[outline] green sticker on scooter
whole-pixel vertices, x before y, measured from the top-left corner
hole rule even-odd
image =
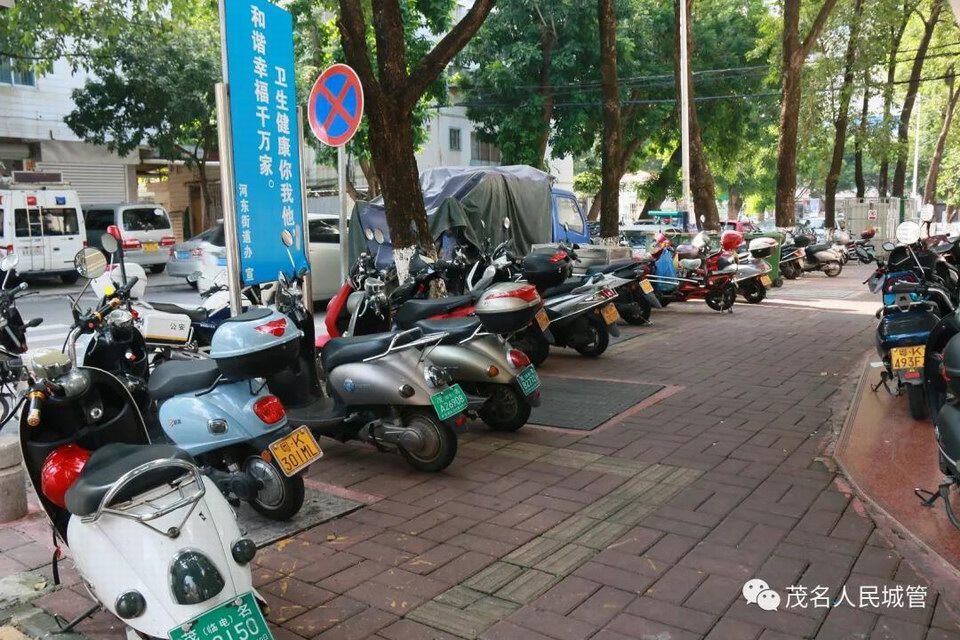
[[[273,640],[273,637],[253,595],[248,592],[208,611],[189,622],[170,630],[168,634],[171,640],[211,640],[227,638],[244,638],[248,640]]]
[[[539,388],[541,382],[537,373],[533,365],[529,365],[518,374],[517,379],[521,389],[524,395],[529,395]]]
[[[440,419],[445,420],[466,410],[468,406],[468,397],[458,384],[454,384],[444,390],[431,395],[431,401]]]

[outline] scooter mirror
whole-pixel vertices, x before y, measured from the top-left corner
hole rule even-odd
[[[884,250],[888,252],[893,251],[896,247],[897,246],[893,243],[888,241],[886,242],[885,242],[881,245]]]
[[[199,280],[202,274],[200,270],[193,272],[186,277],[187,282],[191,284],[196,284]]]
[[[364,231],[364,235],[368,241],[374,239],[374,233],[372,229],[368,228],[367,227]]]
[[[119,248],[119,244],[116,238],[112,234],[104,233],[101,237],[101,243],[104,250],[109,254],[115,253]]]
[[[385,240],[384,232],[378,228],[374,230],[374,237],[375,241],[379,244],[383,244]]]
[[[78,273],[85,278],[90,279],[98,278],[106,272],[107,260],[103,253],[96,248],[88,247],[78,252],[75,256],[74,261],[74,265]]]
[[[504,231],[505,230],[509,230],[511,226],[511,222],[509,218],[504,218],[502,223]]]
[[[281,240],[285,247],[289,247],[293,246],[294,240],[292,235],[288,230],[284,229],[281,233]]]
[[[11,253],[6,254],[0,262],[0,269],[6,272],[13,270],[17,266],[19,262],[19,256],[15,253]]]
[[[911,221],[906,221],[897,226],[896,232],[896,237],[899,242],[906,245],[911,245],[919,241],[921,237],[921,228],[918,223]]]

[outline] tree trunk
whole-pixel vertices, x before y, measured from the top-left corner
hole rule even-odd
[[[861,112],[857,133],[855,137],[855,171],[856,197],[861,198],[865,197],[865,193],[866,189],[863,165],[863,148],[867,133],[867,121],[869,114],[869,101],[870,95],[868,82],[865,82]]]
[[[912,12],[906,0],[901,21],[892,34],[887,64],[887,75],[883,93],[883,112],[880,130],[885,139],[879,168],[878,191],[880,197],[886,197],[888,191],[889,169],[889,158],[890,154],[889,147],[892,105],[898,59],[899,46]]]
[[[623,178],[630,160],[639,148],[642,142],[639,138],[632,138],[622,150],[619,166],[618,184]],[[588,220],[593,221],[599,219],[601,208],[601,204],[602,188],[594,197],[591,203],[588,214]]]
[[[954,203],[948,203],[946,211],[946,221],[948,224],[956,222],[957,214],[957,205]]]
[[[367,183],[367,200],[371,200],[380,195],[381,191],[379,177],[371,160],[360,158],[359,165]]]
[[[955,86],[955,76],[950,75],[947,79],[948,93],[943,122],[931,161],[925,184],[923,200],[924,204],[936,202],[938,178],[947,140],[955,113],[960,91]]]
[[[602,194],[600,217],[601,225],[600,234],[602,243],[619,237],[619,203],[621,142],[620,99],[617,72],[616,21],[615,0],[598,0],[598,21],[601,63],[602,114],[603,126],[601,149],[601,190]]]
[[[552,54],[557,38],[555,26],[552,19],[549,26],[541,15],[542,24],[541,49],[542,59],[541,63],[539,92],[543,101],[541,120],[542,129],[537,148],[537,157],[541,169],[547,170],[548,163],[545,157],[550,135],[554,104],[554,95],[551,80]]]
[[[199,182],[199,186],[201,197],[201,219],[204,230],[212,227],[215,222],[211,211],[213,199],[210,191],[206,167],[206,159],[199,158],[195,160]]]
[[[646,188],[647,196],[639,218],[646,218],[650,212],[658,209],[666,198],[671,186],[676,182],[681,166],[682,152],[679,144],[671,155],[668,161],[662,168],[656,179],[649,183]]]
[[[737,220],[743,205],[743,196],[737,191],[736,186],[731,184],[728,189],[727,214],[727,220]]]
[[[602,192],[598,191],[595,195],[591,202],[591,205],[588,214],[588,220],[595,221],[599,219],[601,207],[601,198]]]
[[[849,108],[852,97],[854,76],[854,66],[856,62],[856,56],[862,12],[863,0],[855,0],[853,16],[844,58],[844,70],[840,92],[837,116],[834,123],[835,129],[833,151],[830,166],[826,177],[825,192],[825,215],[824,226],[828,229],[835,228],[836,193],[843,162],[849,116]]]
[[[793,226],[795,219],[795,202],[797,181],[796,172],[796,162],[801,94],[801,75],[806,57],[818,38],[837,0],[824,0],[814,22],[805,38],[801,41],[799,32],[800,10],[801,0],[783,0],[782,76],[780,127],[778,146],[776,198],[776,225],[782,227]]]
[[[907,165],[909,151],[908,147],[910,122],[920,83],[925,57],[943,6],[943,0],[933,0],[930,17],[924,21],[924,30],[916,52],[898,125],[897,146],[897,158],[891,193],[895,197],[904,197]]]
[[[716,201],[714,180],[706,160],[694,98],[694,87],[692,70],[688,64],[687,79],[689,103],[688,117],[691,195],[698,222],[701,215],[705,218],[704,228],[719,229],[719,216]],[[675,16],[674,68],[676,95],[680,96],[680,1],[686,2],[687,19],[686,24],[688,57],[692,59],[695,46],[692,28],[692,10],[693,0],[674,0]]]

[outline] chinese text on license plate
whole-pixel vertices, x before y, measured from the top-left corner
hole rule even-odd
[[[604,320],[606,324],[610,325],[616,323],[619,319],[619,314],[614,304],[607,304],[602,308],[601,313]]]
[[[189,622],[170,630],[168,634],[171,640],[229,640],[273,640],[273,637],[252,593],[246,593],[206,612]]]
[[[924,345],[901,347],[893,348],[890,353],[891,365],[893,370],[919,369],[923,367],[924,363],[925,349]]]
[[[547,312],[543,309],[540,309],[537,313],[535,317],[539,327],[541,331],[546,331],[547,327],[549,326],[550,322]]]
[[[322,452],[317,442],[306,426],[301,426],[288,435],[270,444],[269,449],[286,476],[292,476],[318,459],[322,457]]]
[[[466,410],[468,405],[468,400],[465,393],[458,384],[454,384],[443,391],[431,395],[431,401],[440,419],[445,420]]]
[[[533,365],[527,365],[518,375],[517,379],[522,391],[525,395],[529,395],[535,391],[540,385],[540,380],[536,371]]]
[[[772,283],[771,278],[767,275],[760,275],[760,280],[764,287],[769,287]]]

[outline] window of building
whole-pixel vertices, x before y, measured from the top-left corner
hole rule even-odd
[[[481,141],[475,133],[471,133],[471,159],[472,163],[481,164],[500,164],[501,156],[499,149],[495,144]]]
[[[35,87],[36,83],[35,74],[31,71],[20,71],[14,68],[13,61],[10,57],[0,57],[0,84],[10,84],[18,86]]]
[[[461,128],[449,128],[449,149],[452,151],[461,151]]]

